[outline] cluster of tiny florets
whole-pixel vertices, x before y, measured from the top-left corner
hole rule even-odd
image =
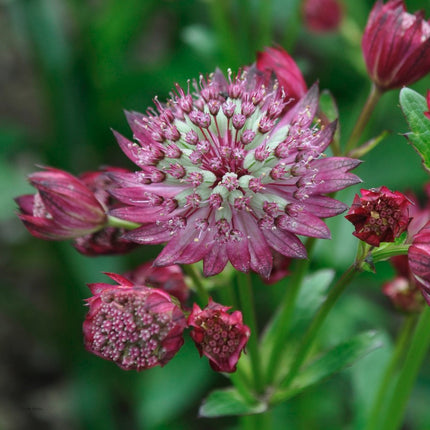
[[[135,290],[125,291],[111,290],[103,291],[100,295],[96,313],[91,318],[91,325],[90,332],[86,335],[87,346],[92,352],[108,360],[114,361],[121,367],[127,370],[133,369],[140,370],[164,364],[170,359],[169,352],[165,347],[164,343],[181,322],[175,321],[173,311],[162,312],[156,310],[159,303],[155,303],[155,311],[151,311],[153,307],[148,305],[148,297],[151,293],[151,289],[147,287],[147,291],[140,291],[136,294]],[[181,312],[180,317],[184,319]]]
[[[305,258],[306,252],[297,235],[329,238],[329,231],[320,218],[336,215],[345,209],[345,205],[322,195],[358,182],[359,178],[347,172],[357,165],[358,161],[345,158],[320,158],[332,139],[336,123],[325,125],[315,119],[318,103],[318,90],[315,85],[293,108],[288,109],[289,99],[277,81],[267,83],[257,70],[251,68],[234,76],[230,71],[227,78],[218,70],[207,79],[202,77],[194,85],[194,91],[184,91],[179,85],[165,105],[155,100],[157,110],[149,110],[146,115],[133,112],[127,114],[135,143],[117,134],[118,142],[125,153],[141,170],[132,174],[114,175],[118,186],[113,194],[127,206],[111,211],[114,216],[140,223],[142,227],[126,234],[126,238],[141,244],[169,243],[155,262],[158,266],[178,263],[189,264],[203,259],[205,275],[209,276],[220,272],[229,260],[236,269],[247,272],[251,269],[268,278],[273,264],[271,248],[288,257]]]

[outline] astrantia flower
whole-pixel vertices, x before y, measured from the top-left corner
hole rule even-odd
[[[183,331],[186,326],[186,322],[183,312],[179,307],[165,291],[141,285],[135,285],[125,278],[118,275],[110,274],[108,275],[120,284],[118,286],[100,283],[88,285],[94,295],[87,300],[89,310],[83,325],[85,345],[89,351],[105,359],[114,361],[118,366],[126,370],[142,370],[159,365],[163,366],[173,357],[183,344]]]
[[[230,308],[214,302],[210,298],[208,306],[202,310],[195,303],[191,314],[188,316],[188,325],[193,328],[190,334],[196,345],[201,356],[205,355],[209,360],[211,366],[215,371],[224,372],[234,372],[241,353],[245,346],[250,336],[250,331],[248,327],[243,324],[241,311],[236,311],[231,314],[227,313]]]
[[[312,32],[321,33],[329,32],[337,30],[342,19],[342,7],[338,0],[304,0],[303,5],[303,16],[306,27]]]
[[[356,195],[349,211],[345,218],[349,220],[355,227],[353,234],[361,240],[373,246],[379,246],[381,242],[392,242],[404,232],[408,226],[410,220],[409,211],[409,207],[411,203],[407,197],[399,192],[392,192],[387,187],[383,186],[378,189],[361,190],[362,197]]]
[[[388,282],[383,285],[383,292],[392,302],[396,308],[404,312],[418,312],[422,309],[424,301],[420,289],[419,283],[415,280],[409,267],[408,258],[406,255],[401,255],[395,257],[390,260],[396,269],[397,275],[394,279]]]
[[[382,90],[387,90],[411,84],[430,72],[430,23],[425,21],[422,12],[411,14],[407,12],[403,0],[390,0],[385,4],[380,0],[378,0],[371,12],[363,35],[362,46],[364,57],[369,75],[375,84]]]
[[[408,260],[410,269],[417,282],[426,301],[430,306],[430,220],[414,237],[412,244],[408,251]]]
[[[330,238],[330,232],[321,218],[337,215],[347,209],[344,204],[323,195],[342,189],[360,181],[356,176],[347,172],[359,164],[355,159],[321,156],[331,141],[337,123],[320,128],[313,122],[318,103],[318,91],[315,85],[296,106],[284,114],[284,91],[275,83],[275,87],[267,87],[258,72],[252,68],[236,77],[230,75],[228,81],[219,70],[207,80],[202,77],[192,94],[177,87],[177,93],[164,105],[156,102],[158,112],[151,110],[146,114],[129,113],[128,118],[136,144],[117,134],[117,139],[124,152],[142,170],[135,173],[112,175],[120,186],[111,193],[128,206],[111,211],[113,216],[143,224],[140,228],[127,233],[124,237],[142,244],[167,244],[155,261],[155,265],[188,264],[202,260],[206,277],[221,272],[229,260],[237,270],[245,272],[253,270],[265,277],[269,277],[272,266],[272,249],[288,257],[306,258],[306,250],[297,235],[325,238]]]
[[[179,265],[172,265],[164,267],[159,267],[153,266],[152,262],[146,262],[132,271],[126,273],[124,276],[137,285],[145,285],[161,289],[175,297],[183,304],[185,303],[189,295],[189,289],[186,284],[182,270]]]
[[[27,195],[21,196],[16,199],[21,211],[20,218],[33,236],[48,240],[61,240],[74,238],[90,234],[103,228],[107,222],[107,216],[104,208],[93,193],[81,180],[66,172],[58,169],[49,168],[45,171],[33,173],[29,177],[29,182],[39,191],[34,195]]]
[[[307,86],[300,70],[291,56],[281,47],[266,47],[264,51],[257,53],[257,58],[256,67],[259,71],[273,73],[278,81],[280,86],[282,86],[284,90],[287,103],[285,107],[287,110],[300,100],[307,92]]]
[[[81,254],[92,256],[99,255],[122,254],[128,252],[136,247],[136,244],[122,237],[126,229],[107,226],[101,230],[79,237],[74,240],[73,245]],[[113,186],[109,173],[124,173],[128,172],[125,168],[107,167],[98,171],[85,172],[78,177],[94,194],[97,199],[104,208],[106,212],[118,206],[118,202],[113,198],[110,192]]]

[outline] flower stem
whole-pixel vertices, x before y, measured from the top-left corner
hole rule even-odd
[[[267,368],[266,380],[269,385],[274,381],[279,362],[282,356],[282,351],[284,347],[285,341],[290,325],[297,297],[305,275],[309,267],[310,262],[309,258],[307,259],[299,260],[296,265],[294,272],[283,299],[278,313],[279,317],[276,323],[276,327],[274,330],[275,336]],[[308,242],[308,256],[312,249],[316,239],[310,238]]]
[[[371,90],[369,95],[363,108],[347,143],[345,149],[345,154],[351,152],[356,146],[365,128],[376,105],[383,93],[376,85],[372,83]]]
[[[318,332],[327,315],[339,297],[359,270],[359,264],[354,263],[342,275],[330,291],[325,301],[320,308],[304,336],[301,342],[289,372],[280,385],[280,389],[286,389],[294,379],[306,359]]]
[[[107,224],[109,227],[122,228],[129,230],[132,230],[137,228],[141,226],[142,225],[129,221],[128,221],[115,217],[109,215]]]
[[[262,381],[261,363],[258,345],[258,334],[253,295],[251,276],[238,271],[238,287],[242,312],[244,317],[244,322],[249,326],[251,333],[248,343],[248,347],[251,364],[252,372],[254,379],[254,388],[257,393],[262,393],[263,388]]]
[[[411,244],[404,244],[398,245],[390,244],[389,246],[383,247],[376,249],[372,252],[372,262],[375,263],[386,260],[395,256],[402,255],[406,255]]]
[[[411,342],[409,346],[404,364],[387,407],[387,412],[380,428],[382,430],[396,430],[400,428],[408,400],[420,367],[430,345],[430,307],[426,306],[421,315],[416,326]]]
[[[208,304],[209,295],[201,280],[201,276],[195,265],[191,264],[187,264],[182,266],[185,272],[192,280],[196,290],[197,294],[199,297],[202,305],[205,306]]]
[[[386,368],[374,400],[373,404],[365,430],[379,430],[384,404],[387,398],[387,394],[394,379],[397,371],[400,360],[404,357],[409,346],[411,334],[416,322],[416,315],[412,314],[405,318],[404,323],[398,336],[395,348]]]

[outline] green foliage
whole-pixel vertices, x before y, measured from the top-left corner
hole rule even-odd
[[[425,98],[414,90],[407,88],[403,88],[400,92],[400,104],[409,126],[411,132],[406,134],[407,138],[422,159],[423,165],[426,170],[430,172],[430,120],[424,116],[424,112],[428,111],[428,107]]]

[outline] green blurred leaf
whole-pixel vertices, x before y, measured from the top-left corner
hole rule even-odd
[[[199,415],[203,417],[217,417],[231,415],[239,415],[256,414],[261,413],[267,410],[267,404],[263,402],[257,402],[252,404],[245,401],[237,391],[235,388],[229,388],[225,389],[212,391],[209,395],[203,402],[199,410]]]
[[[400,92],[400,105],[412,132],[405,134],[409,141],[422,158],[424,167],[428,171],[430,171],[430,120],[422,114],[428,110],[427,104],[425,98],[416,92],[408,88],[403,88]]]
[[[275,394],[273,398],[274,403],[280,402],[292,397],[309,387],[315,384],[348,366],[353,364],[358,359],[381,346],[381,342],[377,337],[375,331],[370,331],[358,335],[349,340],[334,347],[321,357],[317,359],[307,366],[294,380],[289,389]]]
[[[158,367],[146,371],[143,378],[139,381],[138,392],[138,404],[136,405],[139,423],[139,428],[151,429],[162,424],[166,424],[176,418],[198,401],[208,389],[216,375],[210,368],[206,360],[199,360],[197,351],[191,339],[187,338],[185,343],[176,356],[163,368]]]
[[[289,333],[294,333],[286,339],[285,344],[283,362],[276,371],[278,375],[287,373],[292,354],[297,342],[315,313],[325,298],[326,292],[334,277],[334,271],[327,269],[318,271],[306,277],[301,288],[295,304],[294,312],[291,321]],[[266,369],[269,365],[269,358],[274,345],[279,324],[280,315],[277,313],[265,330],[262,341],[261,347],[263,364]]]

